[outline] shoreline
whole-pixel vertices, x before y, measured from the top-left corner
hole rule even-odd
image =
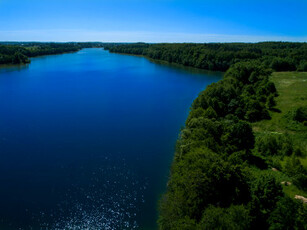
[[[155,64],[170,66],[171,67],[181,69],[189,69],[193,71],[200,72],[200,73],[202,72],[206,74],[215,73],[219,73],[223,75],[227,72],[225,71],[216,71],[200,68],[195,67],[186,65],[180,64],[173,62],[169,62],[164,60],[154,59],[141,54],[132,54],[116,52],[112,52],[109,50],[103,48],[103,50],[107,51],[110,53],[137,57],[144,58]]]

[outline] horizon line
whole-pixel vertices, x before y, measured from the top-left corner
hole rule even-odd
[[[159,42],[155,42],[137,41],[93,41],[86,40],[84,41],[79,41],[75,40],[75,41],[70,40],[64,41],[44,40],[46,41],[40,40],[0,40],[0,43],[108,43],[112,44],[113,43],[134,44],[138,43],[149,44],[162,44],[160,43],[167,44],[182,44],[186,43],[193,44],[200,44],[221,43],[248,43],[252,44],[261,43],[268,43],[272,42],[279,43],[307,43],[307,41],[301,41],[281,40],[269,40],[249,41],[210,41],[200,42],[184,41],[180,42],[170,41],[163,42],[163,41]]]
[[[116,43],[135,43],[139,42],[150,43],[243,43],[251,43],[275,41],[286,42],[307,42],[307,35],[301,36],[270,35],[251,35],[229,34],[192,33],[172,32],[162,32],[140,31],[104,31],[82,30],[60,29],[51,29],[47,30],[12,30],[10,31],[0,30],[0,34],[1,42],[6,42],[10,41],[15,42],[36,42],[34,41],[43,42],[93,42]]]

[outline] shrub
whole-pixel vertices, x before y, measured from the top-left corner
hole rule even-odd
[[[274,58],[270,66],[273,70],[278,71],[292,71],[296,70],[296,68],[294,60],[290,58]]]
[[[287,159],[286,163],[284,167],[284,170],[287,175],[293,178],[293,183],[298,187],[305,190],[307,189],[307,177],[306,175],[307,173],[300,161],[294,154],[288,159]]]
[[[251,217],[249,216],[249,212],[247,208],[242,205],[237,206],[233,205],[228,208],[223,208],[211,206],[206,209],[204,213],[201,221],[199,224],[197,229],[202,230],[210,230],[215,229],[220,230],[224,229],[231,230],[242,230],[249,229],[250,227]]]
[[[294,111],[293,120],[294,118],[294,120],[299,122],[303,122],[307,121],[307,107],[300,107],[298,108]]]
[[[307,229],[307,220],[306,222],[307,212],[306,214],[307,209],[305,208],[304,207],[301,201],[297,201],[292,199],[288,197],[285,197],[278,201],[276,207],[270,216],[268,220],[268,221],[270,225],[269,229],[271,230],[292,229]]]

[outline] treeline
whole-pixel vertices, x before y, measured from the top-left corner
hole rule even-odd
[[[262,42],[260,43],[217,43],[197,44],[189,43],[167,44],[148,44],[144,43],[126,44],[104,44],[104,48],[111,52],[140,55],[143,55],[149,58],[171,62],[193,67],[216,71],[225,71],[232,65],[241,61],[254,60],[258,60],[266,66],[266,67],[271,68],[275,71],[307,71],[307,43],[275,42]]]
[[[31,62],[29,58],[39,56],[46,55],[59,54],[71,52],[75,52],[83,48],[101,47],[102,43],[43,43],[33,42],[23,43],[7,42],[5,43],[0,43],[0,64],[23,64]]]
[[[235,64],[226,72],[224,79],[207,87],[198,97],[193,104],[184,128],[177,143],[175,156],[166,192],[161,201],[159,223],[160,229],[200,230],[225,229],[237,230],[256,229],[307,229],[307,207],[302,202],[289,197],[284,194],[281,183],[277,179],[271,168],[274,164],[271,157],[275,155],[291,156],[284,167],[279,167],[292,179],[295,184],[303,190],[307,190],[307,180],[306,171],[295,154],[304,154],[301,149],[297,149],[286,135],[276,137],[271,135],[263,136],[255,138],[250,122],[270,118],[269,110],[275,108],[275,98],[278,94],[274,85],[269,79],[271,72],[263,62],[259,60],[242,62]]]

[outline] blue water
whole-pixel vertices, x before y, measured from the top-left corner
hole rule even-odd
[[[33,58],[31,64],[25,66],[0,68],[0,229],[156,229],[158,199],[165,188],[177,136],[188,114],[191,103],[208,84],[218,81],[223,76],[219,73],[211,73],[153,63],[144,58],[110,53],[101,49],[84,49],[76,53]]]

